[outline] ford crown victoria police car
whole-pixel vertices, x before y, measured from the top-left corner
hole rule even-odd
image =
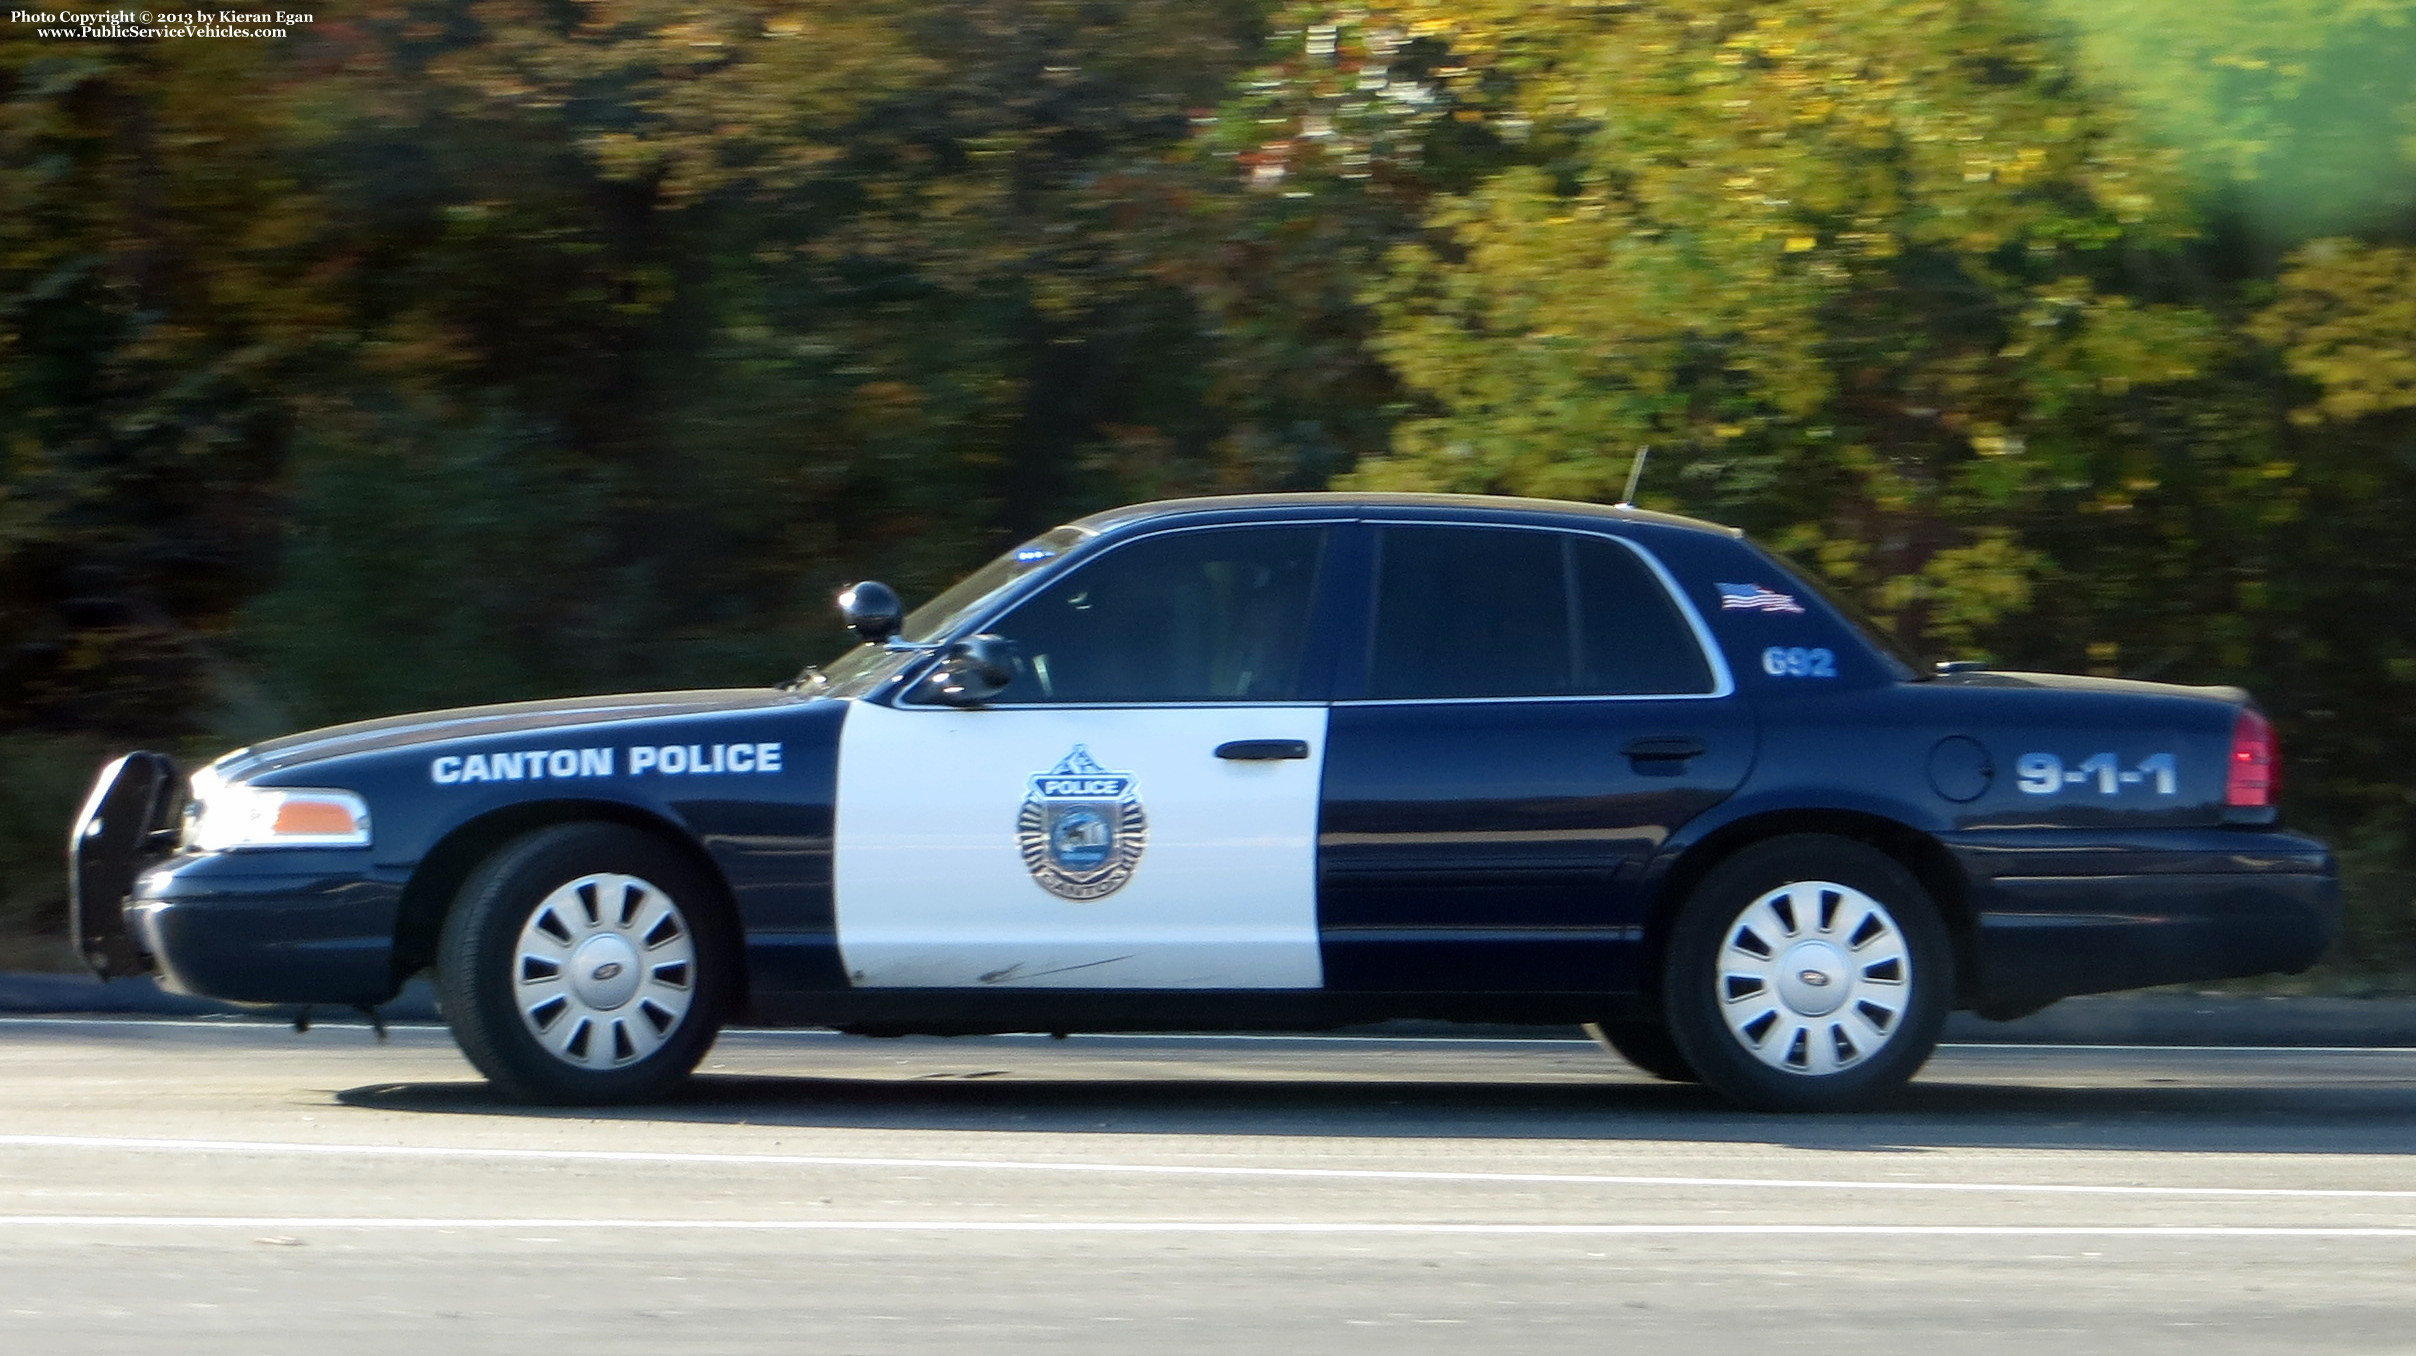
[[[1643,1068],[1770,1109],[1857,1105],[1921,1067],[1951,1007],[2009,1017],[2074,993],[2305,968],[2327,946],[2338,905],[2326,847],[2276,827],[2273,735],[2242,691],[2024,673],[1918,672],[1777,560],[1724,527],[1624,508],[1506,499],[1362,494],[1198,499],[1115,509],[1041,535],[910,614],[873,582],[841,597],[865,644],[788,687],[578,699],[389,717],[239,749],[186,779],[161,755],[132,753],[102,774],[70,844],[80,944],[104,974],[155,969],[172,989],[250,1003],[378,1004],[430,967],[462,1049],[495,1084],[537,1101],[653,1097],[687,1076],[726,1019],[832,1026],[864,1033],[1318,1028],[1392,1018],[1583,1023]]]

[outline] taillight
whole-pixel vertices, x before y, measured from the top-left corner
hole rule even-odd
[[[2234,807],[2270,807],[2276,803],[2279,773],[2278,752],[2270,723],[2255,709],[2244,709],[2235,724],[2227,776],[2226,805]]]

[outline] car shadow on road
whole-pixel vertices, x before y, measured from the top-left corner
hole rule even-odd
[[[389,1113],[835,1129],[1074,1135],[1234,1135],[1315,1138],[1534,1139],[1599,1142],[1686,1140],[1876,1153],[1967,1148],[2372,1155],[2416,1153],[2416,1084],[2314,1080],[2239,1086],[2044,1086],[1924,1078],[1878,1109],[1848,1114],[1774,1115],[1740,1111],[1703,1088],[1608,1075],[1599,1083],[1209,1077],[1052,1079],[972,1072],[907,1078],[701,1075],[673,1099],[641,1107],[533,1107],[511,1102],[478,1081],[372,1084],[337,1093],[344,1106]]]

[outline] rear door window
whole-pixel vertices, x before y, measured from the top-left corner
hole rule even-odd
[[[1368,697],[1388,700],[1671,695],[1713,692],[1714,678],[1694,633],[1653,571],[1628,546],[1598,535],[1517,529],[1390,524],[1380,529],[1368,667]]]

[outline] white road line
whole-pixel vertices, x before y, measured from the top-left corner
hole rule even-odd
[[[196,1029],[219,1031],[254,1031],[296,1036],[290,1020],[237,1014],[189,1017],[103,1017],[68,1015],[20,1015],[0,1016],[0,1027],[64,1027],[97,1028]],[[313,1027],[369,1031],[369,1025],[349,1010],[335,1010],[313,1019]],[[440,1023],[390,1021],[390,1032],[410,1031],[441,1035],[447,1031]]]
[[[1597,1049],[1594,1041],[1582,1036],[1471,1036],[1253,1032],[1212,1033],[1080,1032],[1066,1038],[1075,1041],[1232,1044],[1293,1044],[1297,1043],[1525,1047],[1577,1046]],[[87,1016],[68,1014],[0,1015],[0,1027],[180,1028],[295,1035],[291,1021],[282,1018],[234,1014],[183,1017]],[[721,1034],[747,1038],[861,1044],[866,1038],[824,1028],[729,1026]],[[928,1037],[964,1047],[977,1040],[1063,1046],[1066,1042],[1041,1032],[1007,1032],[974,1037]],[[313,1028],[368,1031],[368,1024],[348,1009],[330,1009],[314,1018]],[[392,1020],[387,1025],[391,1033],[414,1032],[442,1037],[450,1034],[442,1022]]]
[[[22,1134],[0,1134],[0,1148],[235,1154],[265,1156],[625,1163],[658,1166],[750,1166],[865,1168],[1354,1181],[1409,1181],[1518,1185],[1536,1184],[1809,1191],[1853,1191],[2157,1197],[2416,1200],[2416,1189],[2307,1188],[1740,1178],[1544,1172],[1497,1172],[1031,1160],[553,1149],[494,1147],[393,1145]]]
[[[1433,1223],[1254,1221],[799,1220],[568,1218],[475,1218],[75,1215],[0,1215],[0,1227],[23,1228],[499,1231],[638,1230],[715,1232],[1264,1235],[1516,1236],[1807,1236],[2416,1239],[2416,1228],[2369,1227],[1884,1225],[1755,1224]]]
[[[1999,1051],[2027,1053],[2054,1052],[2121,1052],[2128,1053],[2299,1055],[2334,1054],[2416,1055],[2416,1046],[2404,1045],[2230,1045],[1978,1041],[1939,1044],[1938,1051],[1968,1052]]]

